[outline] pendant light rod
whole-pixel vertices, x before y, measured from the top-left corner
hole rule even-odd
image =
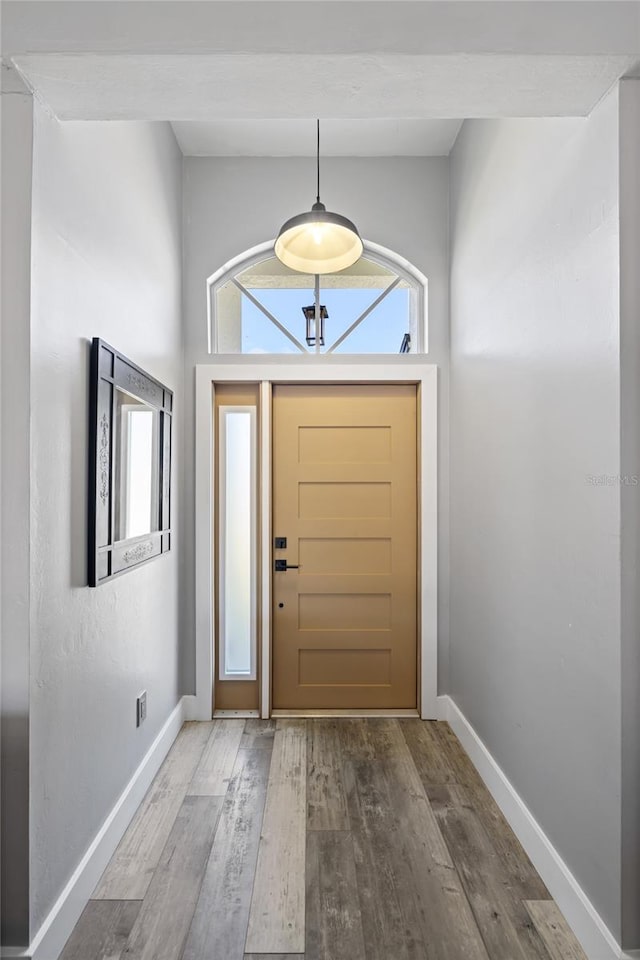
[[[320,121],[318,117],[317,122],[317,203],[321,202],[320,201]]]

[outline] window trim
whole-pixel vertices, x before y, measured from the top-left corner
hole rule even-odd
[[[410,328],[416,331],[415,349],[410,353],[428,355],[428,278],[405,258],[391,250],[373,242],[363,240],[363,257],[394,272],[409,285]],[[215,297],[218,289],[236,278],[238,274],[257,264],[274,257],[274,239],[257,245],[231,259],[224,264],[207,279],[207,307],[208,353],[215,356],[221,356],[217,349],[217,332],[215,326]],[[303,356],[310,357],[316,362],[332,354],[312,352]],[[358,356],[372,356],[368,354],[358,354]]]
[[[130,516],[130,491],[129,478],[131,470],[131,440],[132,416],[138,413],[156,414],[152,407],[135,403],[121,403],[120,408],[120,455],[121,459],[119,480],[120,486],[119,494],[120,514],[118,518],[120,529],[124,531],[123,536],[115,541],[118,542],[140,536],[147,536],[157,531],[159,518],[155,516],[154,507],[158,500],[159,486],[157,473],[153,469],[153,465],[159,462],[159,421],[155,416],[152,425],[152,470],[150,500],[150,521],[152,529],[141,534],[132,534],[128,532],[128,528]]]
[[[409,355],[403,358],[378,355],[355,359],[346,355],[330,355],[324,364],[305,363],[300,357],[229,354],[195,366],[195,507],[198,520],[195,532],[195,621],[196,627],[195,694],[189,705],[189,719],[210,720],[215,703],[214,674],[214,626],[216,611],[212,590],[217,576],[218,554],[212,539],[215,500],[212,478],[218,441],[215,411],[216,387],[225,384],[260,384],[260,554],[261,558],[260,655],[260,716],[271,717],[271,684],[272,598],[271,547],[273,531],[271,524],[271,386],[280,383],[415,383],[419,385],[420,406],[419,425],[420,445],[420,628],[418,632],[421,655],[419,703],[422,719],[438,719],[437,676],[438,672],[438,367],[421,356]]]

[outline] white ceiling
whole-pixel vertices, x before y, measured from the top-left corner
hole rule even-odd
[[[31,53],[246,53],[355,54],[396,53],[443,55],[452,54],[594,55],[639,54],[640,26],[640,3],[614,0],[574,0],[567,2],[532,0],[429,0],[362,2],[250,0],[240,3],[235,0],[201,0],[189,3],[178,0],[99,2],[84,0],[37,2],[2,0],[2,50],[4,54]]]
[[[205,122],[179,121],[173,123],[173,128],[184,156],[314,156],[316,148],[316,124],[314,119],[296,120],[224,120]],[[458,120],[357,119],[353,120],[321,120],[321,156],[448,156],[463,122]]]
[[[483,54],[416,55],[402,54],[330,55],[322,54],[23,54],[13,58],[24,78],[61,120],[150,120],[295,119],[300,117],[449,119],[454,118],[586,116],[612,85],[634,62],[631,57],[619,55],[599,56]]]
[[[173,120],[186,153],[307,153],[304,118],[322,117],[342,122],[327,128],[326,153],[445,153],[455,136],[458,118],[586,116],[614,83],[640,63],[640,2],[564,2],[507,1],[409,2],[281,2],[274,0],[179,2],[61,2],[33,3],[2,0],[2,50],[4,62],[16,65],[28,86],[63,120]]]

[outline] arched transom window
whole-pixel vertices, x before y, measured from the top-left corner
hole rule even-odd
[[[405,260],[377,245],[365,242],[363,256],[352,267],[338,273],[320,276],[304,275],[288,269],[274,256],[272,243],[264,244],[231,261],[207,280],[210,352],[229,354],[390,354],[427,352],[426,304],[426,278]]]

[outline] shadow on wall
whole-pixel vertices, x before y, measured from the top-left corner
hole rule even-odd
[[[88,486],[87,475],[88,471],[89,389],[89,369],[91,346],[91,340],[82,338],[78,340],[78,358],[73,370],[74,382],[72,396],[72,404],[66,427],[71,433],[69,440],[70,462],[69,508],[71,543],[69,576],[71,588],[87,587],[87,540]]]
[[[29,719],[27,715],[9,715],[2,713],[1,750],[2,777],[1,790],[0,872],[2,925],[0,939],[3,946],[29,943]]]

